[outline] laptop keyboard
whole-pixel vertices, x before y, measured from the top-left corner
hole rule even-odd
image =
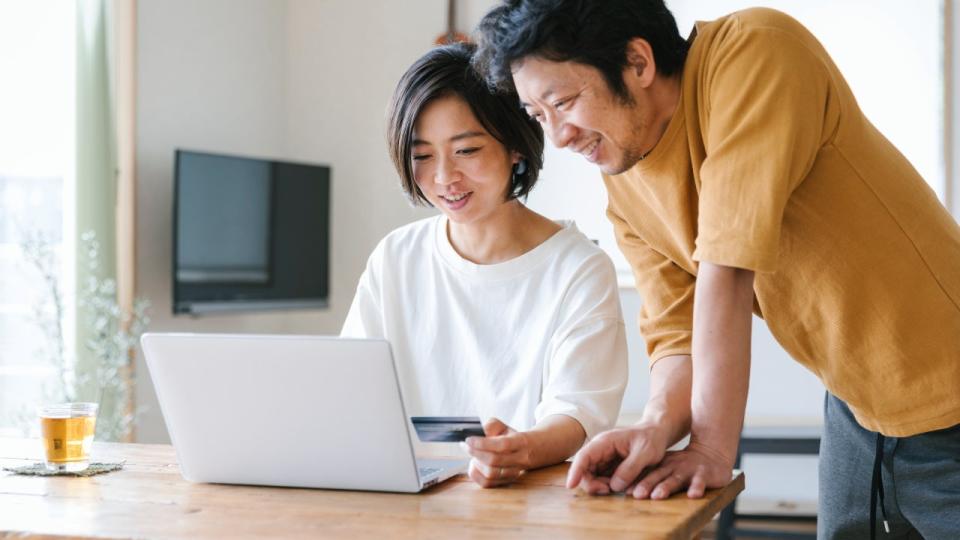
[[[441,470],[440,468],[432,467],[418,467],[418,471],[421,478],[423,478],[436,473],[440,472]]]

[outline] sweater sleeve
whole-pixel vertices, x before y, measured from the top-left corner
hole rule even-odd
[[[625,333],[613,264],[605,254],[599,253],[590,257],[580,267],[566,289],[559,315],[560,321],[557,332],[551,337],[550,355],[545,365],[541,400],[535,411],[535,419],[538,423],[548,416],[561,414],[574,418],[582,425],[588,440],[600,432],[613,427],[618,416],[627,380],[627,357]]]

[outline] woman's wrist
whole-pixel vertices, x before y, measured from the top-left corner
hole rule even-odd
[[[532,429],[524,433],[527,439],[527,469],[533,469],[562,462],[576,453],[585,441],[586,433],[578,420],[566,415],[553,415],[546,418],[539,424]]]

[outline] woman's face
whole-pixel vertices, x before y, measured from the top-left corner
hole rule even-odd
[[[460,96],[450,95],[434,99],[426,105],[415,122],[411,158],[415,181],[428,201],[442,211],[452,223],[465,224],[480,223],[494,216],[495,212],[505,204],[513,165],[520,157],[511,155],[504,146],[487,132],[476,118],[468,105]]]

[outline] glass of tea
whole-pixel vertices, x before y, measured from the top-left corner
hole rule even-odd
[[[98,403],[64,403],[45,406],[40,409],[41,430],[45,451],[45,464],[49,470],[73,472],[82,471],[89,466],[90,449],[93,443]]]

